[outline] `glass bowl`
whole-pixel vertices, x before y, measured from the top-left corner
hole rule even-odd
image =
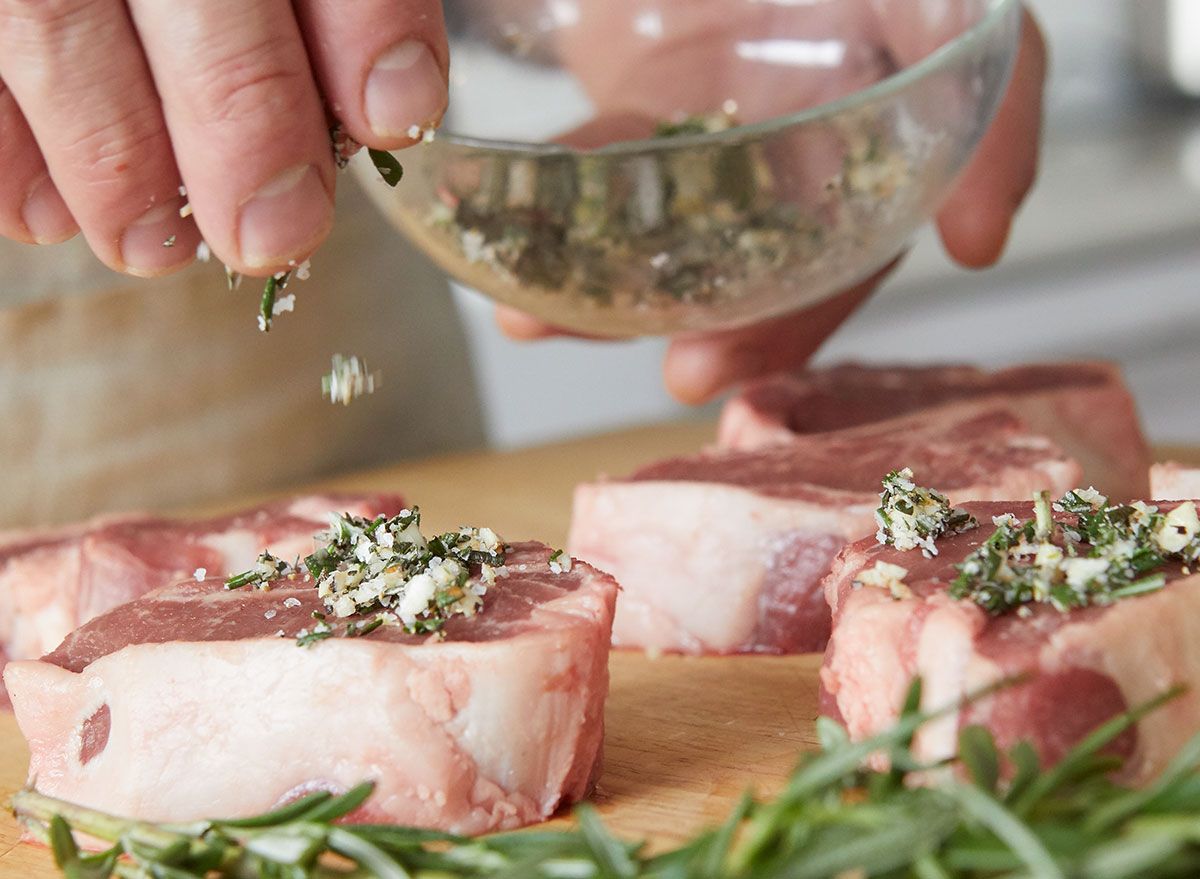
[[[1019,0],[836,0],[464,0],[446,5],[452,59],[450,111],[433,140],[397,154],[406,173],[395,189],[380,182],[364,153],[354,161],[369,193],[391,222],[456,280],[550,323],[580,333],[613,336],[686,333],[737,327],[812,305],[881,269],[904,250],[919,226],[935,212],[995,114],[1018,50],[1021,11]]]

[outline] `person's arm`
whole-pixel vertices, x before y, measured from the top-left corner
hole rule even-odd
[[[1043,37],[1032,16],[1025,12],[1021,44],[1012,79],[997,116],[959,182],[937,216],[939,232],[950,256],[964,266],[979,268],[993,264],[1001,255],[1014,217],[1032,184],[1037,170],[1046,51]],[[706,402],[736,383],[762,375],[803,366],[819,347],[891,271],[890,267],[869,280],[814,307],[753,326],[729,331],[672,338],[662,367],[665,386],[680,401],[695,404]],[[508,307],[498,307],[496,318],[501,329],[513,339],[530,340],[558,334],[555,329]],[[872,0],[886,34],[888,13],[898,0]],[[915,45],[893,47],[902,62],[906,48],[918,51]],[[911,43],[923,35],[902,33],[895,36]]]
[[[408,130],[436,125],[446,108],[448,55],[440,4],[435,0],[189,0],[167,3],[150,0],[0,0],[0,219],[0,234],[29,243],[53,243],[82,231],[93,251],[110,267],[134,275],[162,275],[191,263],[202,236],[218,258],[240,272],[262,275],[280,271],[310,255],[324,239],[332,221],[335,173],[329,117],[340,120],[351,137],[374,148],[399,148],[414,141]]]

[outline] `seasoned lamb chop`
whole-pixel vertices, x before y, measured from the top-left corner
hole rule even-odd
[[[1002,407],[956,402],[930,411],[823,434],[797,436],[787,443],[753,451],[717,451],[651,464],[627,478],[582,484],[576,488],[568,545],[571,553],[614,575],[622,587],[614,627],[614,645],[690,653],[791,653],[820,651],[829,637],[830,617],[819,583],[842,544],[875,531],[873,516],[882,477],[899,466],[910,465],[923,482],[949,494],[955,501],[1027,496],[1038,487],[1063,492],[1077,485],[1080,470],[1050,440],[1033,432]]]
[[[269,589],[225,589],[222,580],[182,580],[110,610],[81,627],[42,660],[10,662],[4,673],[19,724],[31,747],[30,777],[42,792],[103,810],[155,821],[189,821],[210,815],[252,815],[319,788],[340,792],[368,778],[376,783],[375,793],[354,816],[355,820],[425,826],[470,835],[539,821],[586,795],[600,768],[610,629],[617,587],[611,578],[579,562],[564,571],[541,544],[525,543],[510,548],[505,571],[485,592],[482,611],[446,620],[444,636],[408,634],[395,623],[347,638],[345,624],[363,625],[372,615],[329,616],[334,636],[303,646],[297,637],[314,629],[313,611],[327,612],[310,579],[283,580]]]
[[[397,513],[404,505],[402,497],[392,494],[344,495],[303,495],[229,515],[206,519],[175,519],[136,514],[103,517],[62,528],[0,533],[0,659],[34,659],[55,648],[70,631],[100,613],[151,590],[204,569],[202,575],[225,576],[251,567],[264,548],[289,561],[313,551],[315,534],[328,526],[330,511],[369,516]],[[7,697],[0,687],[0,705],[7,705]]]
[[[1045,765],[1056,761],[1092,729],[1127,708],[1142,705],[1180,682],[1192,690],[1146,717],[1114,742],[1113,752],[1127,759],[1123,780],[1138,785],[1156,776],[1200,726],[1200,579],[1173,562],[1165,568],[1166,586],[1153,593],[1063,611],[1043,602],[993,615],[971,600],[950,597],[959,564],[994,532],[993,517],[1009,513],[1026,520],[1031,514],[1029,502],[964,504],[980,527],[937,539],[937,556],[928,557],[917,551],[903,552],[867,537],[844,547],[823,584],[833,612],[833,630],[820,675],[820,712],[843,723],[854,740],[864,739],[894,723],[913,677],[921,677],[923,707],[953,706],[971,692],[1012,677],[1028,679],[923,726],[915,741],[915,751],[922,759],[943,759],[956,753],[958,731],[967,724],[985,724],[1003,752],[1022,740],[1030,741]],[[897,591],[854,583],[880,563],[897,565],[906,572]],[[1174,504],[1158,504],[1160,511],[1172,510]],[[1059,511],[1054,519],[1071,519]]]

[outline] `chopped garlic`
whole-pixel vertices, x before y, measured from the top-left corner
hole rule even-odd
[[[285,312],[294,312],[295,294],[288,294],[281,297],[277,298],[272,307],[272,316],[278,316]]]
[[[552,573],[559,574],[569,572],[572,566],[572,559],[566,552],[560,549],[551,554],[549,561],[549,567]]]
[[[410,579],[404,592],[404,596],[398,605],[397,612],[402,621],[411,624],[418,615],[426,611],[436,592],[437,587],[432,576],[427,573],[422,573]]]
[[[1165,516],[1154,534],[1154,540],[1165,553],[1179,553],[1192,542],[1200,532],[1200,519],[1194,502],[1188,501],[1176,507]]]
[[[1101,580],[1106,577],[1111,560],[1105,557],[1078,557],[1064,559],[1060,565],[1065,575],[1065,582],[1074,589],[1084,589],[1090,582]]]
[[[878,560],[873,567],[860,572],[854,580],[852,585],[887,589],[895,600],[911,598],[913,594],[911,590],[903,581],[909,571],[904,567]]]
[[[365,362],[354,356],[348,357],[336,353],[332,358],[332,367],[330,373],[322,377],[322,390],[329,398],[331,402],[347,405],[357,397],[374,392],[379,376],[377,372],[369,372]]]
[[[327,608],[340,618],[377,607],[393,612],[405,629],[411,632],[438,632],[445,619],[455,613],[470,616],[482,608],[482,599],[503,568],[504,545],[492,529],[463,528],[427,539],[420,531],[417,510],[405,510],[391,520],[333,516],[330,530],[323,536],[330,545],[309,558],[309,567],[318,578],[318,593]],[[480,578],[470,578],[470,568],[478,563]]]

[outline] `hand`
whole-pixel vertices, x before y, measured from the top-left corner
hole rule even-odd
[[[191,263],[202,236],[217,257],[240,272],[262,275],[278,272],[310,255],[324,239],[332,222],[335,167],[330,138],[330,117],[340,120],[351,137],[370,146],[389,150],[413,143],[408,129],[436,126],[446,106],[448,54],[440,4],[437,0],[72,0],[0,0],[0,229],[0,234],[20,241],[47,244],[67,239],[80,229],[97,256],[115,270],[142,276],[166,274]]]
[[[950,256],[965,266],[978,268],[993,264],[1002,253],[1013,218],[1033,182],[1036,173],[1046,55],[1043,37],[1029,12],[1024,15],[1021,46],[1010,86],[995,120],[937,218],[940,234]],[[672,338],[663,366],[664,384],[680,401],[696,404],[709,400],[733,384],[765,374],[800,367],[892,270],[894,263],[876,276],[810,309],[745,328],[715,333]],[[863,0],[870,5],[857,7],[888,35],[889,48],[901,63],[923,55],[930,40],[936,45],[939,34],[907,32],[889,24],[889,16],[910,0]],[[510,308],[499,307],[496,314],[499,327],[512,338],[529,340],[559,334],[558,330]],[[619,74],[597,70],[595,87],[605,93],[620,91]],[[812,89],[826,95],[837,84],[819,79]],[[791,7],[760,6],[790,10],[820,10],[823,5]],[[870,72],[870,58],[863,58],[856,70]],[[643,90],[649,100],[658,100],[662,93]],[[757,94],[779,94],[778,89],[756,89]],[[774,109],[755,109],[757,114],[771,115]],[[952,33],[956,22],[941,22]]]

